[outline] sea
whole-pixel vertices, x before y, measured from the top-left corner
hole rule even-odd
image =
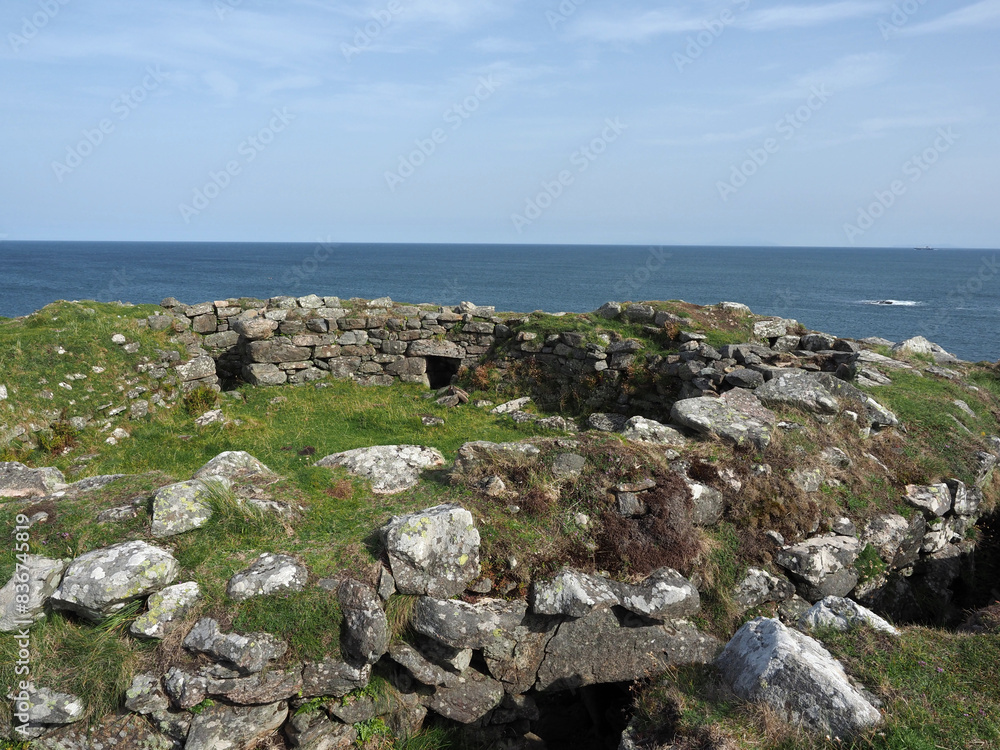
[[[24,316],[58,299],[157,303],[169,296],[189,304],[232,297],[304,295],[374,298],[388,296],[399,302],[454,305],[461,301],[494,306],[500,311],[587,312],[611,300],[620,302],[678,299],[699,304],[733,301],[747,304],[755,313],[796,319],[810,329],[852,338],[878,336],[895,342],[921,334],[965,361],[1000,361],[1000,250],[673,246],[433,244],[124,242],[5,241],[0,242],[0,317]]]

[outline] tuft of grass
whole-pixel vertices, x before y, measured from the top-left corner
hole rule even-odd
[[[289,651],[286,658],[292,661],[303,659],[339,658],[339,644],[342,617],[335,594],[316,587],[299,592],[254,597],[237,603],[230,603],[226,610],[233,616],[233,628],[240,632],[268,632],[289,642]]]

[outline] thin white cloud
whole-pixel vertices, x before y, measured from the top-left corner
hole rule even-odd
[[[938,33],[969,28],[991,27],[1000,24],[1000,0],[983,0],[947,14],[936,19],[911,26],[905,26],[900,30],[900,34],[907,35],[917,35]]]
[[[846,0],[841,2],[807,5],[786,5],[752,11],[743,18],[736,21],[738,25],[757,31],[768,31],[782,29],[820,26],[842,21],[873,16],[885,10],[885,4],[880,2],[863,2],[855,0]]]
[[[886,53],[864,53],[845,56],[824,67],[794,77],[788,84],[768,93],[762,97],[763,101],[800,98],[815,87],[832,95],[844,90],[868,86],[883,82],[889,78],[898,60],[896,56]]]
[[[643,42],[659,36],[669,34],[683,34],[704,30],[711,24],[719,24],[723,11],[729,14],[727,23],[753,31],[771,31],[789,28],[799,28],[825,25],[842,21],[874,16],[885,11],[885,3],[874,0],[841,0],[837,2],[813,5],[783,5],[757,10],[748,10],[750,0],[740,0],[729,7],[711,14],[695,13],[672,8],[641,12],[606,14],[592,13],[580,19],[570,30],[571,37],[614,43]]]

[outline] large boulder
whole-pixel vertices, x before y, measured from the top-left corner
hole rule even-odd
[[[837,398],[811,373],[799,370],[791,370],[774,377],[755,390],[755,394],[765,405],[773,407],[793,407],[805,411],[824,414],[834,414],[839,412],[840,404]]]
[[[46,496],[65,487],[65,478],[59,470],[47,467],[38,469],[32,469],[18,462],[0,462],[0,496],[9,498]]]
[[[38,622],[44,618],[44,607],[47,600],[58,588],[66,567],[65,562],[36,555],[28,555],[24,563],[20,563],[9,581],[0,591],[0,632],[10,632],[22,629],[26,624]],[[26,584],[28,588],[28,601],[17,602],[18,587]],[[19,577],[25,577],[19,582]]]
[[[245,451],[225,451],[214,457],[194,473],[193,479],[201,479],[215,477],[223,477],[232,479],[244,476],[257,475],[272,475],[273,473],[268,467]]]
[[[344,620],[344,635],[341,641],[341,652],[352,662],[358,664],[374,664],[388,650],[389,630],[386,616],[378,596],[369,586],[352,579],[347,579],[338,587],[337,594]]]
[[[660,672],[672,665],[705,663],[713,659],[721,644],[712,636],[702,633],[692,624],[682,619],[654,625],[646,618],[615,610],[599,610],[580,618],[564,621],[545,646],[545,657],[538,671],[536,686],[537,690],[565,690],[593,684],[630,681]]]
[[[800,595],[812,603],[828,596],[844,596],[852,590],[858,581],[858,575],[852,566],[861,551],[860,543],[855,537],[832,535],[810,538],[798,544],[785,547],[776,554],[775,562],[787,570],[795,581]]]
[[[227,586],[226,592],[229,597],[236,600],[243,600],[253,597],[291,591],[300,591],[304,588],[308,578],[308,569],[296,559],[288,555],[269,553],[262,553],[248,568],[233,575]]]
[[[171,584],[179,574],[180,564],[169,552],[142,541],[129,541],[86,553],[71,562],[59,587],[50,600],[52,608],[70,610],[88,620],[97,621],[124,608],[127,603],[142,598]]]
[[[702,434],[717,436],[737,445],[750,445],[761,451],[769,444],[775,419],[774,415],[762,406],[752,393],[743,391],[743,397],[732,397],[741,389],[734,389],[721,398],[703,397],[685,399],[675,402],[671,410],[671,419],[676,423]]]
[[[380,530],[398,591],[405,594],[428,594],[436,597],[447,598],[461,593],[467,584],[480,574],[479,550],[480,536],[470,512],[458,505],[444,504],[415,513],[395,517]]]
[[[419,470],[444,465],[444,457],[438,450],[422,446],[408,445],[387,445],[355,449],[340,453],[329,455],[316,462],[317,466],[329,467],[342,466],[353,474],[365,477],[371,481],[373,492],[377,494],[395,494],[415,486],[419,478]]]
[[[218,488],[228,488],[230,480],[217,477],[198,479],[168,485],[161,488],[154,494],[152,502],[152,517],[151,535],[158,538],[176,535],[203,526],[212,517],[211,498]]]
[[[763,702],[791,722],[802,725],[814,731],[840,738],[848,738],[881,722],[881,714],[850,682],[843,668],[820,643],[805,635],[782,625],[778,620],[759,617],[743,625],[725,647],[715,662],[723,677],[737,695],[745,700]]]

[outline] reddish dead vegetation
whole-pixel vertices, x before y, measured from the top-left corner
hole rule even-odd
[[[661,567],[670,567],[689,574],[692,564],[701,551],[700,536],[691,522],[692,502],[690,491],[680,476],[675,473],[661,470],[653,474],[657,487],[640,495],[649,512],[640,517],[626,518],[619,515],[614,507],[608,507],[601,515],[601,528],[597,537],[598,548],[595,554],[595,565],[614,574],[645,575]]]

